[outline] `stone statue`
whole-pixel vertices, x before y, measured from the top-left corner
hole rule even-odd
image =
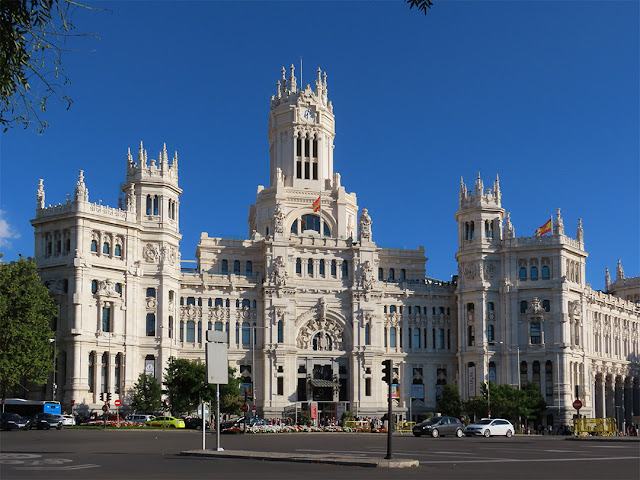
[[[280,202],[277,202],[276,209],[273,216],[274,220],[274,229],[275,233],[280,234],[284,234],[284,220],[285,216]]]
[[[362,285],[365,290],[369,290],[373,287],[375,283],[375,279],[373,269],[371,265],[370,261],[367,260],[363,266],[362,271],[361,277]]]
[[[368,214],[368,210],[365,208],[363,208],[362,213],[359,219],[359,236],[361,241],[370,241],[372,236],[371,225],[372,223],[371,218]]]
[[[286,265],[284,260],[282,256],[279,256],[276,260],[274,266],[272,277],[272,281],[277,287],[281,287],[285,286],[287,282],[288,274],[286,270]]]

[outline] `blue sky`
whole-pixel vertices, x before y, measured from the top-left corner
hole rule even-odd
[[[257,186],[269,184],[267,129],[270,99],[283,66],[295,64],[297,77],[303,57],[303,83],[313,83],[318,66],[327,72],[329,95],[336,116],[335,167],[348,191],[357,193],[359,206],[368,208],[373,221],[374,242],[383,247],[426,248],[428,276],[446,280],[456,273],[457,226],[455,220],[461,175],[471,188],[479,171],[487,187],[500,174],[503,206],[510,213],[518,236],[529,236],[561,207],[567,234],[575,236],[578,218],[583,219],[587,252],[587,282],[602,290],[605,266],[613,272],[620,257],[627,276],[640,275],[639,14],[638,1],[437,1],[426,17],[398,1],[182,2],[172,1],[97,2],[102,11],[78,11],[73,19],[79,32],[95,33],[101,39],[79,39],[69,43],[63,60],[73,84],[66,91],[75,101],[70,110],[51,104],[45,119],[51,124],[44,134],[13,129],[1,136],[0,205],[0,249],[8,260],[33,253],[33,230],[28,221],[34,216],[38,178],[44,178],[47,204],[61,203],[74,190],[78,169],[83,169],[91,200],[117,206],[120,182],[124,182],[127,147],[135,152],[141,139],[153,159],[165,141],[170,152],[178,151],[180,162],[182,259],[192,259],[202,230],[213,236],[247,236],[248,207],[254,202]]]

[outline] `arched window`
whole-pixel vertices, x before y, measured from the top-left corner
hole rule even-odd
[[[152,200],[150,195],[147,195],[146,202],[146,214],[148,215],[152,215]]]
[[[388,279],[390,281],[394,281],[395,279],[395,273],[394,268],[390,268],[389,270],[389,274]]]
[[[291,229],[291,233],[296,234],[297,236],[298,232],[298,222],[296,219],[292,224]]]
[[[520,267],[519,272],[519,279],[522,280],[526,280],[527,276],[527,271],[525,267]]]
[[[301,274],[301,260],[302,259],[298,258],[296,260],[296,274]]]
[[[522,361],[520,365],[520,385],[524,385],[528,383],[528,366],[526,361]]]
[[[155,314],[153,313],[148,313],[146,316],[146,336],[155,336],[156,325],[156,321]]]
[[[96,293],[98,288],[98,284],[97,280],[92,280],[91,285],[91,293],[95,294]]]
[[[526,313],[526,312],[528,308],[528,303],[526,300],[522,300],[520,303],[520,313]]]
[[[234,274],[240,274],[240,262],[237,260],[235,260],[233,270],[234,268]]]
[[[222,307],[223,305],[223,300],[220,298],[216,298],[214,302],[214,306],[217,307]]]
[[[365,345],[370,345],[371,343],[371,329],[370,324],[366,324],[365,327]]]
[[[221,273],[224,274],[228,274],[228,261],[225,259],[223,259],[221,265]]]
[[[158,207],[158,197],[156,194],[153,199],[153,215],[157,215],[156,216],[159,214]]]
[[[212,330],[212,327],[213,325],[211,321],[208,321],[207,326],[207,330]]]
[[[342,277],[344,278],[348,278],[348,263],[345,259],[342,263]]]
[[[212,307],[213,302],[211,298],[209,298],[208,301],[208,307]]]
[[[114,250],[114,255],[120,257],[121,255],[121,246],[118,244],[116,244]]]
[[[115,286],[115,290],[120,296],[122,293],[122,285],[121,283],[117,283]]]
[[[332,260],[331,263],[331,275],[335,277],[337,274],[337,264],[336,260]]]
[[[98,244],[96,240],[95,239],[91,241],[91,252],[97,253],[98,251]]]
[[[195,322],[190,320],[188,321],[187,322],[187,328],[186,341],[188,342],[195,343]]]
[[[545,311],[546,312],[550,312],[550,301],[546,299],[547,300],[543,300],[542,305],[542,306]]]
[[[540,361],[534,361],[532,367],[532,380],[539,388],[541,384]]]
[[[544,265],[542,267],[542,279],[549,279],[550,277],[550,270],[548,266]]]
[[[257,306],[257,304],[256,300],[253,300],[252,304],[252,308],[254,308],[254,310]]]
[[[531,280],[537,280],[538,278],[538,270],[537,266],[532,266],[530,272],[530,276]]]
[[[475,346],[475,329],[473,325],[469,325],[468,328],[468,346]]]
[[[393,305],[389,307],[389,313],[396,313],[396,306]]]
[[[319,263],[319,275],[324,276],[325,274],[325,261],[321,259]]]
[[[545,364],[545,393],[547,397],[553,396],[553,368],[551,360],[547,360]]]
[[[379,268],[378,271],[378,280],[380,281],[384,281],[384,272],[382,268]]]
[[[248,345],[251,343],[250,334],[250,325],[248,322],[244,322],[243,324],[242,322],[242,344],[244,345]]]
[[[111,332],[111,308],[107,306],[106,306],[102,308],[102,331],[105,332]]]
[[[187,306],[195,306],[196,302],[195,297],[187,297],[187,303],[186,301]]]
[[[400,277],[399,280],[401,281],[405,281],[406,275],[406,271],[405,269],[401,269],[400,273]]]
[[[309,276],[313,276],[313,261],[312,259],[308,259],[308,266],[307,271],[308,269],[308,274]]]
[[[489,342],[493,342],[495,341],[494,332],[494,325],[492,324],[488,324],[487,327],[487,341]]]
[[[245,270],[247,275],[251,275],[253,273],[252,268],[252,262],[247,260]]]
[[[103,245],[102,253],[108,255],[110,252],[110,246],[108,242],[104,242]]]
[[[229,299],[225,299],[225,307],[229,308],[230,304],[230,303]]]
[[[241,304],[243,309],[246,308],[250,308],[250,300],[246,299],[243,299]]]
[[[493,302],[488,302],[487,305],[487,311],[491,312],[495,310],[495,307]]]
[[[397,344],[397,331],[396,327],[391,327],[390,330],[390,336],[389,343],[391,348],[396,348]]]
[[[283,343],[283,322],[280,320],[277,325],[277,342],[279,343]]]

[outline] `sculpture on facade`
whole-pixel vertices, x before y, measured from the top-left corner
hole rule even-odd
[[[371,265],[370,261],[367,260],[362,268],[361,278],[362,286],[365,290],[369,290],[373,288],[375,283],[375,279],[373,269]]]
[[[365,208],[363,208],[362,213],[359,219],[359,236],[361,241],[370,241],[372,236],[371,225],[372,223],[371,218],[368,214],[368,210]]]
[[[274,232],[278,234],[284,234],[284,222],[285,216],[280,202],[278,202],[276,206],[276,210],[275,210],[273,218],[274,224]]]
[[[276,260],[274,266],[272,276],[272,282],[278,287],[282,287],[286,285],[288,277],[288,274],[286,270],[286,265],[284,260],[282,256],[279,256]]]

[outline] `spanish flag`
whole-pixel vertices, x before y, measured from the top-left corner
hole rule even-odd
[[[535,231],[535,236],[541,236],[547,233],[550,233],[552,229],[552,221],[550,218],[549,220]]]
[[[319,196],[313,203],[313,212],[317,212],[321,207],[321,196]]]

